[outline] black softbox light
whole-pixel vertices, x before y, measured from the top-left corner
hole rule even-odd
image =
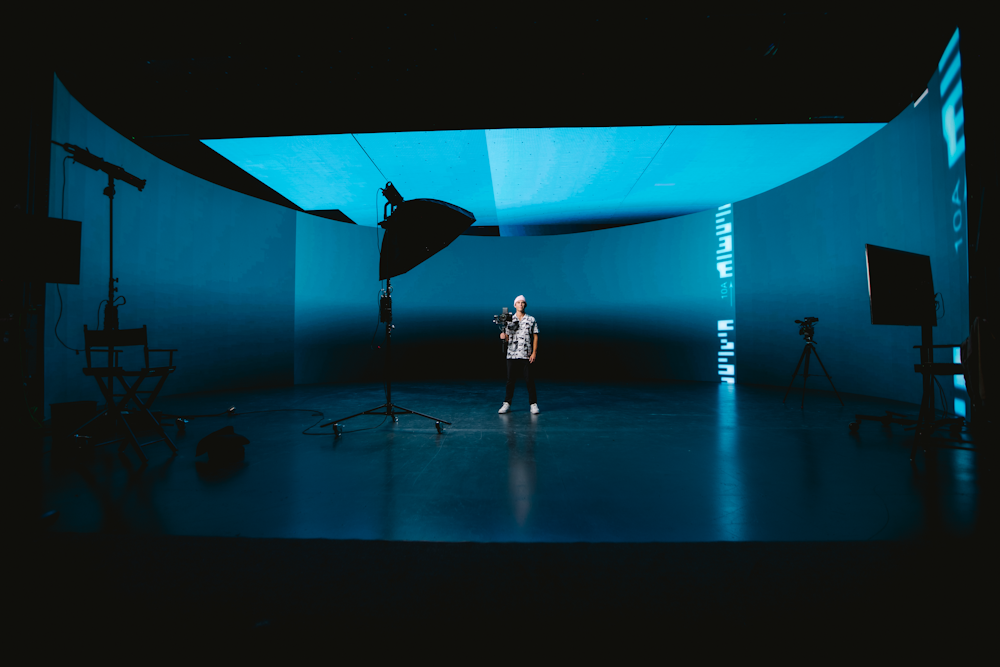
[[[412,199],[400,203],[393,212],[381,225],[386,229],[380,256],[379,279],[383,280],[405,273],[446,247],[476,221],[474,215],[461,207],[436,199]]]

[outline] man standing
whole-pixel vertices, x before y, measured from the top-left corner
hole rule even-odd
[[[538,327],[534,317],[525,313],[526,301],[522,294],[515,298],[514,305],[516,312],[505,332],[500,333],[500,338],[508,341],[507,352],[507,379],[505,400],[498,412],[502,414],[509,411],[514,392],[517,375],[523,375],[529,396],[530,411],[533,415],[539,413],[535,386],[531,368],[537,356],[538,338]]]

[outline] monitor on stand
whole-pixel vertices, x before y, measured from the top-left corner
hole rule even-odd
[[[881,421],[885,426],[895,423],[915,427],[914,445],[911,454],[911,461],[918,443],[925,443],[935,430],[945,425],[960,428],[964,420],[949,419],[937,420],[935,411],[933,383],[935,374],[953,374],[962,372],[960,364],[934,363],[932,351],[936,348],[950,348],[955,346],[933,344],[933,327],[937,325],[935,293],[929,256],[866,244],[866,259],[871,321],[873,325],[921,326],[920,357],[920,364],[915,365],[914,370],[922,374],[923,388],[919,414],[916,419],[889,412],[884,416],[857,415],[850,426],[852,432],[857,432],[863,420]]]

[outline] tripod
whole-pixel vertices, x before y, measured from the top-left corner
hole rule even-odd
[[[411,414],[434,420],[438,433],[443,433],[441,424],[452,425],[446,421],[393,404],[391,398],[391,332],[394,327],[392,323],[391,300],[391,288],[390,279],[387,277],[385,295],[380,298],[380,321],[385,322],[386,386],[386,402],[378,407],[324,424],[320,428],[332,425],[335,437],[340,436],[343,432],[341,423],[349,419],[366,415],[380,415],[391,416],[394,422],[398,422],[398,414]]]
[[[815,341],[812,340],[811,335],[807,335],[805,345],[782,403],[784,403],[794,383],[795,378],[804,359],[802,396],[800,409],[804,409],[804,400],[806,384],[809,374],[810,355],[815,355],[825,375],[833,388],[836,395],[842,406],[844,404],[832,381],[832,378],[826,370],[815,348]]]

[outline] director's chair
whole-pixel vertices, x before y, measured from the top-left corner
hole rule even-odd
[[[147,328],[114,330],[90,330],[84,325],[85,354],[87,366],[83,370],[84,375],[95,378],[106,401],[106,409],[76,430],[73,435],[78,434],[93,422],[105,417],[106,423],[116,431],[119,436],[100,444],[104,445],[120,441],[119,454],[130,444],[144,464],[148,460],[142,450],[143,446],[164,440],[175,455],[178,450],[159,422],[150,411],[150,407],[161,390],[168,376],[176,370],[171,358],[176,349],[148,349]],[[116,348],[142,345],[145,366],[137,370],[126,370],[119,365],[119,356],[124,350]],[[128,419],[136,416],[150,423],[161,438],[140,444]],[[170,354],[167,366],[150,367],[149,352]],[[92,363],[92,353],[107,353],[108,365],[95,367]],[[150,390],[139,389],[143,382],[150,378],[157,378],[155,387]],[[115,393],[115,379],[117,379],[124,393]],[[145,395],[144,401],[139,395]]]

